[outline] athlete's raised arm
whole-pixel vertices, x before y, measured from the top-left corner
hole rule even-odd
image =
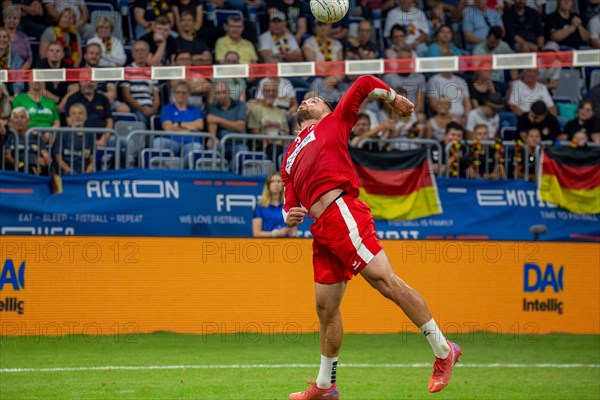
[[[355,125],[358,115],[359,108],[365,99],[369,98],[378,99],[387,103],[390,103],[395,112],[402,117],[407,117],[411,115],[414,110],[414,105],[407,99],[400,95],[396,94],[395,90],[391,88],[379,78],[369,75],[359,77],[341,99],[333,113],[337,115],[339,119],[351,127]]]

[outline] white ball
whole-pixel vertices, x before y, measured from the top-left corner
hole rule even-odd
[[[315,18],[321,22],[328,24],[337,22],[344,18],[349,8],[349,0],[310,0],[310,9]]]

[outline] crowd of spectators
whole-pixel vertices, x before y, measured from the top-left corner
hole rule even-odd
[[[83,0],[3,0],[0,33],[0,69],[30,69],[138,67],[174,65],[191,66],[311,61],[333,61],[547,52],[600,48],[600,0],[352,0],[348,16],[334,25],[319,23],[310,13],[307,0],[224,0],[128,1],[127,14],[121,14],[123,1],[96,1],[110,5],[121,18],[92,13]],[[0,84],[0,132],[3,168],[23,170],[15,161],[15,151],[30,152],[33,167],[27,172],[46,174],[53,160],[63,173],[86,172],[96,168],[89,152],[91,148],[108,146],[116,140],[100,130],[114,128],[117,114],[130,113],[148,129],[210,133],[215,141],[199,142],[192,136],[162,136],[147,144],[149,148],[170,150],[182,157],[184,168],[190,151],[206,149],[229,133],[266,134],[275,138],[261,140],[258,148],[274,160],[285,150],[276,136],[293,134],[296,108],[304,96],[319,94],[334,105],[358,76],[338,75],[284,78],[233,78],[207,79],[197,75],[187,80],[160,81],[149,79],[114,82],[16,82]],[[573,69],[579,76],[578,96],[562,107],[554,94],[560,87],[561,68],[494,70],[490,67],[473,72],[389,73],[380,77],[398,92],[407,96],[416,106],[411,120],[398,119],[382,102],[365,101],[350,144],[356,146],[365,138],[412,138],[433,139],[443,144],[463,143],[451,152],[451,161],[442,151],[444,169],[452,168],[452,175],[485,178],[518,177],[525,167],[506,172],[490,147],[473,146],[472,141],[517,140],[524,150],[521,160],[530,156],[533,144],[564,139],[578,145],[600,141],[599,84],[590,85],[593,70]],[[34,132],[38,135],[27,150],[19,143],[29,128],[97,128],[98,134]],[[80,157],[75,169],[65,163],[66,142],[81,149],[68,157]],[[227,149],[226,158],[246,148],[244,144]],[[379,145],[377,151],[390,150],[395,146]],[[230,10],[219,22],[219,10]],[[485,153],[485,162],[473,162]],[[514,128],[503,133],[504,125]]]

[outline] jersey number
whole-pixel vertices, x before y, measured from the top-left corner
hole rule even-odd
[[[287,160],[285,167],[286,173],[290,174],[291,169],[294,162],[300,151],[308,144],[316,139],[315,134],[313,129],[300,143],[292,153]]]

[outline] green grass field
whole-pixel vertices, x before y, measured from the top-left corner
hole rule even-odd
[[[156,333],[144,335],[91,337],[77,336],[49,337],[0,337],[0,399],[287,399],[287,393],[305,388],[305,381],[316,377],[319,357],[317,334],[290,335],[238,334],[205,336]],[[455,370],[450,386],[437,394],[428,394],[427,387],[433,356],[423,336],[411,334],[383,335],[346,335],[338,369],[338,383],[343,399],[600,399],[600,336],[564,335],[522,336],[476,333],[472,335],[449,335],[463,346],[463,357]]]

